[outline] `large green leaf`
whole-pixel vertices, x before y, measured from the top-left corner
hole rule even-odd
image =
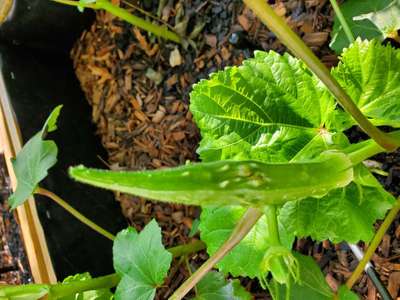
[[[17,189],[9,198],[9,203],[11,204],[11,208],[13,209],[20,205],[32,195],[38,184],[42,180],[47,176],[49,170],[57,161],[57,145],[52,141],[44,140],[47,133],[56,130],[56,122],[62,106],[57,106],[52,112],[45,123],[41,131],[40,131],[26,143],[17,156],[12,162],[17,181]]]
[[[111,300],[113,296],[113,295],[109,289],[100,289],[98,290],[93,290],[75,294],[76,295],[72,295],[60,298],[57,300]],[[92,278],[90,274],[88,272],[84,273],[78,274],[71,276],[69,276],[63,280],[63,283],[67,284],[69,283],[83,281],[88,280]]]
[[[279,220],[287,230],[292,232],[299,237],[305,237],[310,236],[314,239],[320,241],[328,239],[336,243],[344,241],[355,243],[361,240],[368,241],[373,237],[375,231],[373,225],[377,219],[384,217],[386,212],[393,204],[395,200],[393,196],[386,192],[380,184],[368,170],[360,164],[356,169],[355,181],[346,187],[339,189],[333,190],[324,197],[319,199],[309,198],[285,204],[280,211]]]
[[[274,279],[270,282],[269,287],[270,292],[274,300],[288,300],[286,299],[295,300],[301,299],[314,300],[329,300],[333,298],[333,293],[330,289],[317,263],[310,257],[299,254],[294,252],[295,257],[296,257],[300,267],[300,279],[298,283],[293,283],[289,288],[274,281]],[[290,293],[288,298],[285,293]]]
[[[346,285],[343,285],[339,288],[338,293],[338,299],[341,300],[359,300],[360,298],[359,296],[350,290],[349,289]]]
[[[199,205],[251,205],[255,206],[271,204],[280,204],[310,196],[321,197],[331,189],[345,186],[352,181],[353,177],[352,165],[348,157],[343,153],[333,151],[323,153],[320,157],[305,162],[267,164],[257,161],[221,161],[206,163],[191,164],[171,169],[135,172],[98,170],[81,167],[70,168],[70,175],[76,180],[96,186],[128,193],[156,200]],[[287,174],[299,174],[295,177],[288,177]]]
[[[265,252],[269,246],[269,235],[265,216],[263,216],[256,224],[243,240],[217,264],[218,268],[223,272],[232,274],[234,276],[247,276],[253,278],[260,275],[260,265],[264,257]],[[201,222],[199,227],[201,235],[201,239],[207,244],[207,250],[210,255],[214,254],[223,243],[228,239],[234,228],[245,212],[246,208],[238,206],[226,206],[222,207],[207,207],[203,208],[201,216]],[[292,246],[294,236],[287,232],[281,226],[280,230],[282,243],[289,248]]]
[[[252,296],[241,286],[239,280],[226,280],[223,275],[224,274],[212,271],[205,275],[203,279],[196,285],[197,291],[197,296],[193,299],[196,300],[251,300]]]
[[[351,47],[343,52],[339,65],[331,71],[333,75],[350,96],[364,114],[376,125],[387,125],[395,127],[400,127],[400,56],[400,50],[395,49],[390,46],[383,46],[377,41],[365,41],[357,40]],[[356,123],[352,120],[349,124],[350,126]]]
[[[383,34],[370,20],[354,20],[355,17],[365,14],[377,12],[383,9],[390,4],[394,0],[346,0],[340,7],[341,10],[354,36],[369,40],[374,38],[383,39]],[[350,44],[337,17],[335,17],[333,29],[331,34],[332,38],[330,46],[336,53],[340,54],[344,48],[348,47]]]
[[[161,230],[154,219],[138,234],[134,228],[130,227],[120,232],[115,239],[113,249],[113,257],[114,267],[116,271],[121,277],[121,281],[118,285],[115,296],[117,300],[131,300],[135,299],[146,300],[150,300],[154,298],[157,287],[163,283],[167,275],[172,259],[172,255],[163,247],[161,239]]]
[[[288,161],[314,137],[323,131],[331,128],[334,121],[335,103],[329,92],[312,73],[308,71],[300,61],[287,54],[283,56],[273,52],[263,52],[255,51],[255,58],[247,60],[239,67],[231,67],[211,75],[209,79],[196,84],[190,96],[191,100],[190,108],[203,138],[200,150],[201,157],[215,160],[221,157],[221,151],[230,152],[235,156],[239,156],[241,147],[246,149],[249,145],[263,149],[264,157],[270,156],[272,161]]]

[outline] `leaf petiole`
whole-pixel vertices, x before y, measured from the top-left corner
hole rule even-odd
[[[343,29],[350,44],[354,42],[355,41],[354,36],[338,4],[336,0],[330,0],[331,4],[340,23]]]

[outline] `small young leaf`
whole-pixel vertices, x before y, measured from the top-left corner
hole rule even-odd
[[[43,298],[47,296],[50,290],[49,286],[45,284],[27,284],[29,285],[15,286],[8,286],[0,288],[0,299],[3,300],[38,300]]]
[[[346,91],[364,114],[376,125],[385,125],[395,127],[400,127],[400,95],[400,50],[395,49],[390,46],[381,45],[378,41],[362,41],[359,39],[343,52],[338,66],[332,70],[332,74]],[[355,121],[348,117],[351,122],[348,123],[349,127],[355,124]]]
[[[273,279],[271,281],[269,285],[269,290],[274,300],[284,300],[288,299],[293,300],[303,299],[312,300],[331,300],[333,295],[319,267],[311,257],[302,255],[298,253],[294,252],[295,257],[298,261],[300,268],[300,281],[296,283],[293,282],[289,289],[287,286],[280,284]],[[286,297],[286,293],[290,293],[290,297]]]
[[[97,290],[93,290],[80,293],[75,294],[77,295],[72,295],[60,298],[57,300],[111,300],[113,296],[113,295],[109,289],[101,289]],[[62,283],[67,283],[83,281],[87,280],[92,278],[90,274],[88,272],[84,273],[78,274],[65,278]]]
[[[257,161],[220,161],[208,163],[200,163],[183,166],[177,168],[135,172],[109,171],[85,168],[81,166],[70,169],[70,175],[76,180],[96,186],[128,193],[156,200],[197,205],[253,205],[280,204],[310,196],[321,197],[332,189],[345,186],[353,180],[353,172],[351,162],[347,156],[339,152],[324,152],[320,157],[306,162],[267,164]],[[287,174],[301,174],[301,176],[288,177]]]
[[[254,278],[260,275],[260,265],[264,257],[265,251],[270,247],[268,230],[265,216],[263,216],[241,242],[220,261],[217,265],[220,271],[226,274],[229,273],[235,276],[246,276]],[[207,244],[207,250],[210,255],[214,254],[223,243],[228,239],[236,224],[237,224],[247,209],[239,206],[209,207],[203,208],[201,215],[201,222],[199,227],[201,234],[201,240]],[[294,236],[289,235],[283,228],[279,228],[282,242],[286,247],[290,249],[292,245]]]
[[[205,275],[203,279],[196,285],[197,291],[197,296],[193,299],[196,300],[249,300],[253,298],[240,284],[239,280],[226,280],[223,275],[224,274],[212,271]]]
[[[355,168],[355,181],[345,188],[333,190],[324,197],[317,199],[310,198],[286,203],[279,212],[279,220],[287,230],[292,232],[299,237],[305,237],[309,236],[318,241],[322,241],[328,239],[336,243],[344,241],[351,243],[355,243],[361,240],[368,241],[373,237],[375,231],[373,225],[377,219],[383,218],[387,210],[391,208],[395,200],[393,196],[386,192],[380,184],[375,178],[362,164]]]
[[[172,255],[166,250],[162,244],[161,230],[156,221],[153,220],[138,234],[134,228],[130,227],[120,232],[115,239],[113,249],[113,255],[114,267],[116,271],[121,277],[121,281],[117,288],[115,296],[117,300],[129,300],[133,299],[150,300],[154,298],[157,287],[163,283],[167,275],[172,259]]]
[[[58,117],[62,106],[57,106],[52,112],[45,123],[41,131],[40,131],[26,143],[17,156],[12,162],[17,181],[17,190],[10,196],[9,201],[11,205],[11,209],[14,209],[28,199],[33,193],[40,181],[46,177],[50,168],[57,162],[57,146],[53,141],[43,140],[48,132],[54,131],[57,128],[56,123]]]
[[[355,20],[355,18],[360,15],[377,12],[388,6],[393,0],[348,0],[339,6],[354,36],[370,40],[376,38],[382,40],[383,38],[382,32],[369,20]],[[350,43],[340,23],[339,19],[335,17],[333,29],[331,35],[332,38],[330,46],[338,55],[342,52],[344,48],[348,47]]]
[[[338,291],[338,299],[341,300],[359,300],[360,298],[345,285],[341,285]]]

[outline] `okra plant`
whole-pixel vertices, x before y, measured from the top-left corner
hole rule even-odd
[[[268,289],[273,299],[358,299],[349,289],[353,284],[343,285],[335,294],[328,286],[320,269],[313,259],[291,250],[294,239],[309,236],[318,242],[328,239],[335,243],[343,241],[354,243],[362,241],[378,244],[382,236],[382,229],[374,236],[374,223],[390,210],[382,228],[391,222],[400,208],[400,203],[381,186],[363,162],[378,153],[396,149],[400,143],[400,131],[393,130],[390,134],[382,132],[374,126],[400,127],[400,50],[381,45],[379,40],[365,41],[357,39],[341,55],[339,65],[328,72],[264,1],[245,0],[249,6],[302,61],[288,54],[280,55],[274,52],[257,52],[239,67],[229,67],[196,84],[190,96],[190,109],[201,132],[202,139],[198,151],[201,161],[170,169],[134,172],[97,170],[78,166],[70,169],[71,178],[98,187],[163,201],[201,206],[200,235],[210,257],[169,299],[183,299],[195,285],[195,299],[251,299],[251,295],[242,288],[238,279],[226,280],[224,276],[257,278],[263,288]],[[114,241],[113,254],[115,274],[93,279],[86,274],[74,276],[59,284],[7,287],[0,290],[0,299],[37,299],[45,295],[53,299],[111,299],[110,288],[116,287],[114,299],[153,299],[157,288],[163,284],[172,258],[202,249],[202,244],[166,249],[161,245],[161,230],[153,220],[140,234],[131,228],[119,232]],[[58,196],[37,186],[55,162],[56,147],[53,142],[44,140],[45,134],[54,130],[58,107],[49,118],[44,127],[21,151],[14,164],[18,180],[17,190],[9,200],[14,208],[33,193],[45,194],[63,205]],[[343,131],[358,124],[373,138],[354,144],[350,143]],[[95,226],[70,207],[70,212],[106,237],[105,230]],[[215,267],[219,273],[210,270]]]

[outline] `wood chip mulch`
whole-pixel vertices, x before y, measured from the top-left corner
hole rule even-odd
[[[14,213],[10,212],[9,207],[6,201],[11,192],[9,179],[6,170],[5,161],[3,156],[0,152],[0,237],[1,235],[0,244],[0,287],[4,284],[23,284],[32,282],[32,280],[23,244],[20,237],[19,228]]]
[[[239,1],[170,0],[166,1],[144,1],[144,8],[158,15],[160,19],[191,39],[190,47],[184,48],[148,35],[142,31],[103,12],[98,12],[96,20],[89,30],[83,33],[71,53],[76,73],[87,99],[92,106],[92,118],[97,127],[97,133],[108,152],[107,164],[110,169],[151,169],[175,166],[199,159],[195,153],[199,140],[199,133],[188,110],[189,103],[188,96],[193,83],[226,66],[240,64],[245,58],[250,57],[255,49],[274,50],[283,53],[285,49],[271,32],[260,23],[251,12]],[[290,26],[299,34],[328,67],[337,64],[337,56],[330,51],[328,46],[333,14],[328,0],[275,0],[270,2],[278,14],[285,17]],[[130,224],[140,229],[154,217],[163,228],[164,242],[167,247],[189,242],[188,234],[192,226],[193,220],[199,216],[199,208],[153,202],[141,198],[117,193],[116,198],[121,204],[123,214]],[[344,245],[332,245],[328,242],[317,244],[305,239],[297,242],[295,248],[314,257],[322,268],[330,285],[334,289],[348,278],[357,262]],[[399,271],[399,258],[398,247],[400,232],[399,221],[395,222],[379,253],[376,261],[384,282],[388,283],[393,295],[398,293]],[[183,260],[175,261],[165,287],[158,290],[157,299],[166,299],[189,275]],[[378,299],[372,284],[364,277],[354,288],[368,300]],[[242,283],[252,292],[256,299],[269,299],[267,293],[261,290],[256,282],[243,279]],[[197,266],[208,257],[202,252],[191,258],[191,266]],[[126,2],[115,0],[115,4],[131,9],[131,3],[140,6],[139,1]],[[392,172],[398,173],[399,163]],[[165,3],[160,8],[157,3]]]

